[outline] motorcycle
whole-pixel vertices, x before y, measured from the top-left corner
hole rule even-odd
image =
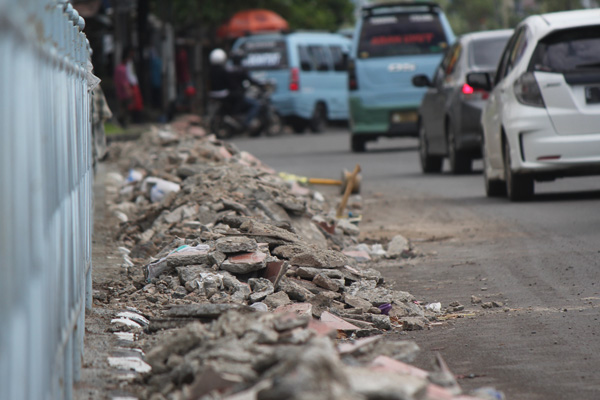
[[[282,133],[284,127],[282,118],[276,111],[271,102],[271,96],[275,89],[275,83],[271,82],[267,82],[259,86],[249,86],[247,94],[258,102],[260,106],[258,114],[256,118],[258,122],[256,125],[246,129],[244,123],[246,112],[240,112],[232,109],[234,106],[228,98],[210,98],[209,113],[208,118],[210,131],[216,135],[218,139],[228,139],[232,137],[247,134],[254,137],[264,134],[267,136],[276,136]]]

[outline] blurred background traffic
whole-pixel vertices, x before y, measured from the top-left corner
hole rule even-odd
[[[141,97],[137,106],[139,112],[134,121],[145,122],[169,121],[177,112],[205,113],[209,89],[209,53],[216,48],[231,49],[237,38],[263,31],[287,32],[311,30],[339,33],[349,37],[353,35],[356,21],[360,20],[360,8],[370,2],[363,0],[301,0],[209,1],[181,0],[167,1],[145,0],[74,0],[72,5],[86,21],[84,32],[90,41],[95,74],[102,80],[101,85],[111,110],[118,111],[118,100],[114,82],[115,70],[124,58],[124,50],[131,48],[133,63]],[[436,2],[445,13],[454,33],[458,35],[472,31],[511,28],[528,15],[561,10],[596,7],[597,1],[589,0],[441,0]],[[108,134],[117,127],[119,112],[107,127]],[[266,13],[257,10],[271,11]]]

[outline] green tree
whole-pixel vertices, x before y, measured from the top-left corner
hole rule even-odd
[[[213,31],[219,26],[224,23],[236,12],[246,9],[260,8],[272,10],[288,21],[291,29],[307,29],[336,30],[345,25],[352,23],[354,6],[351,0],[175,0],[169,1],[153,0],[154,10],[158,15],[170,14],[177,29],[184,29],[195,27],[199,24],[209,31]],[[164,9],[169,6],[169,10]]]

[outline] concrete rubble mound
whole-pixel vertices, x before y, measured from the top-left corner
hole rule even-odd
[[[113,282],[112,295],[95,301],[126,303],[138,318],[122,314],[112,326],[114,332],[131,334],[145,353],[144,362],[149,366],[128,383],[132,392],[144,399],[346,399],[475,399],[462,394],[454,379],[443,385],[430,378],[436,375],[409,365],[419,351],[415,342],[398,339],[402,331],[425,328],[437,313],[418,304],[410,293],[390,289],[378,271],[369,266],[370,257],[354,257],[360,251],[357,225],[335,219],[335,207],[314,192],[295,183],[286,182],[260,160],[226,142],[204,135],[197,126],[194,135],[182,134],[173,129],[153,129],[134,142],[112,143],[109,159],[118,165],[121,173],[111,173],[106,182],[111,211],[121,220],[116,239],[121,243],[126,280]],[[410,250],[408,244],[396,238],[393,253],[400,256]]]

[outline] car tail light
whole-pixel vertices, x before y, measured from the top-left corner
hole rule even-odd
[[[292,91],[299,91],[300,86],[299,77],[299,69],[297,68],[292,68],[290,71],[290,77],[289,90]]]
[[[535,77],[532,72],[526,72],[517,79],[514,84],[514,92],[517,99],[521,104],[537,107],[546,107],[538,84]]]
[[[351,90],[358,90],[358,83],[356,75],[356,70],[354,61],[349,61],[348,66],[348,89]]]
[[[465,83],[462,87],[461,91],[464,99],[467,100],[485,100],[489,97],[489,93],[487,91],[480,89],[475,89],[471,86],[469,84]]]

